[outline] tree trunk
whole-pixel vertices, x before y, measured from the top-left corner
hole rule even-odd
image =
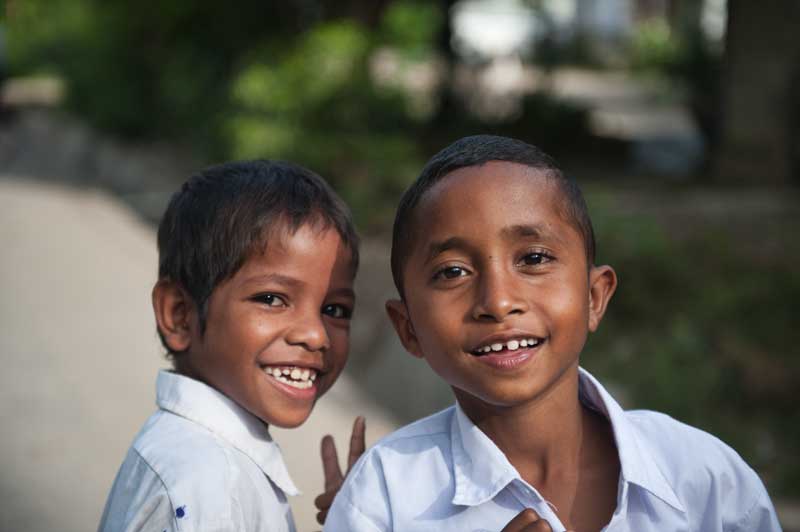
[[[748,0],[729,0],[725,55],[722,84],[722,117],[720,145],[715,157],[714,172],[716,180],[727,182],[770,183],[789,183],[798,169],[793,168],[796,145],[792,137],[798,128],[793,122],[797,114],[797,95],[792,93],[792,86],[800,65],[800,3],[796,0],[771,0],[763,2]]]

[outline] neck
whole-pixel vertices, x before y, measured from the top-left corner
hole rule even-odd
[[[581,405],[578,398],[578,369],[577,364],[568,370],[547,390],[537,397],[527,402],[510,406],[501,406],[489,404],[477,398],[456,390],[456,395],[462,408],[467,415],[500,449],[525,480],[532,485],[541,486],[550,485],[550,481],[577,474],[585,444],[585,439],[591,436],[592,417]]]

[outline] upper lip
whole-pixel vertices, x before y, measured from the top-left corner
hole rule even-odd
[[[285,359],[263,361],[259,361],[258,364],[262,366],[293,366],[303,368],[313,369],[320,373],[324,373],[326,370],[323,361],[319,360],[297,359],[293,359],[288,357]]]
[[[505,344],[512,340],[524,340],[533,339],[541,341],[545,339],[545,337],[528,332],[516,330],[511,330],[500,333],[496,333],[485,337],[468,349],[469,352],[473,353],[486,346],[496,343],[500,343]]]

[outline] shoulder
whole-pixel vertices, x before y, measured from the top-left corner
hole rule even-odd
[[[635,430],[640,449],[651,458],[676,495],[688,509],[696,513],[714,513],[734,531],[739,524],[761,511],[774,516],[772,505],[763,483],[757,474],[735,450],[718,438],[702,430],[676,420],[666,414],[649,411],[630,411],[625,413]]]
[[[201,484],[228,488],[231,483],[231,449],[221,440],[208,430],[182,417],[166,412],[159,412],[151,418],[132,444],[132,448],[162,481],[169,491],[180,491],[185,484]]]
[[[385,529],[391,517],[393,502],[409,495],[408,489],[410,478],[418,488],[423,490],[426,483],[443,483],[448,485],[452,476],[452,459],[450,449],[450,431],[455,408],[451,407],[401,428],[381,439],[365,452],[349,473],[343,486],[336,498],[329,517],[330,525],[326,524],[326,530],[360,530]]]
[[[752,473],[752,470],[734,450],[720,439],[707,432],[679,421],[663,413],[643,410],[625,412],[627,417],[636,432],[638,442],[659,461],[678,464],[703,470],[711,474],[722,474],[727,472]]]
[[[362,457],[353,469],[354,477],[366,475],[373,471],[391,475],[396,471],[407,473],[411,462],[419,462],[428,453],[440,454],[443,452],[449,456],[451,422],[455,413],[455,408],[451,407],[437,413],[409,424],[384,437],[374,444]]]
[[[251,476],[242,473],[236,455],[237,451],[206,429],[182,417],[161,410],[150,418],[135,439],[119,473],[110,497],[118,499],[143,513],[155,501],[168,506],[181,529],[193,529],[190,523],[201,524],[205,527],[228,527],[241,521],[240,495],[250,489]],[[117,484],[128,486],[128,489],[118,489]]]

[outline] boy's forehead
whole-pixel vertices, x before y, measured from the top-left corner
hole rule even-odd
[[[565,231],[575,232],[575,228],[563,215],[563,194],[555,180],[546,171],[515,163],[493,161],[480,166],[464,167],[451,172],[430,188],[420,201],[414,214],[412,254],[429,243],[454,236],[470,236],[475,238],[503,236],[515,237],[524,236],[548,237],[552,239],[561,239]]]
[[[431,187],[420,200],[415,213],[416,225],[432,230],[430,223],[445,224],[465,222],[470,224],[482,215],[498,210],[509,211],[520,217],[538,217],[550,211],[555,212],[560,202],[558,187],[548,175],[546,171],[515,163],[492,161],[479,166],[464,167],[452,171]]]

